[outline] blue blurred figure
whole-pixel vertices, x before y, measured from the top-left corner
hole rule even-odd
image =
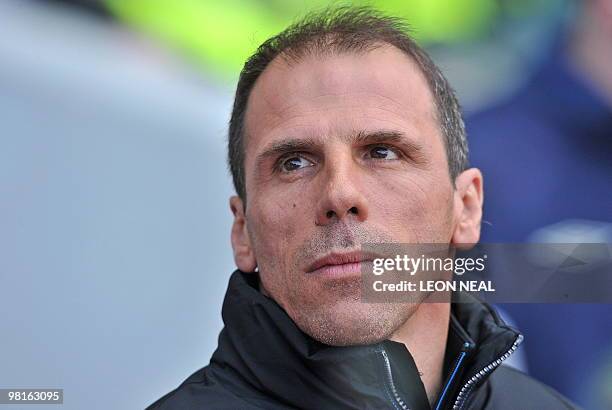
[[[579,19],[570,32],[559,41],[541,67],[527,84],[510,98],[484,111],[468,117],[467,126],[470,143],[472,165],[483,170],[485,186],[484,219],[492,224],[483,226],[482,242],[612,242],[612,0],[591,0],[583,3]],[[551,385],[587,408],[612,408],[612,333],[612,305],[591,304],[569,305],[516,304],[503,306],[524,333],[529,371],[539,379]]]

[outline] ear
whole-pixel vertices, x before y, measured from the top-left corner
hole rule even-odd
[[[471,168],[462,172],[455,180],[454,203],[454,229],[451,240],[451,243],[460,249],[468,249],[478,242],[480,237],[480,230],[482,218],[483,194],[483,178],[479,169]]]
[[[256,269],[257,265],[248,233],[247,223],[245,215],[243,202],[239,196],[232,196],[229,201],[231,210],[234,216],[234,219],[231,231],[231,242],[233,250],[234,258],[237,268],[244,272],[252,272]]]

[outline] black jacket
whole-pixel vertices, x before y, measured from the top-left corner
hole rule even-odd
[[[425,390],[412,357],[403,344],[389,341],[366,346],[332,347],[320,343],[301,332],[281,307],[258,291],[258,274],[237,271],[232,274],[222,310],[225,326],[219,337],[219,344],[208,365],[194,373],[177,388],[154,403],[148,409],[320,409],[370,409],[413,410],[430,409]],[[457,299],[453,302],[444,370],[446,377],[434,409],[571,409],[575,407],[555,391],[514,369],[501,365],[514,351],[523,339],[521,334],[504,324],[492,308],[475,300]],[[471,298],[466,295],[454,297]]]

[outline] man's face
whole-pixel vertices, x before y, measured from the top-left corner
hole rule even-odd
[[[410,317],[416,308],[414,304],[369,304],[361,301],[360,274],[359,259],[360,244],[370,243],[450,243],[456,222],[453,213],[453,188],[449,175],[447,159],[431,92],[417,64],[395,47],[385,46],[366,53],[306,57],[290,64],[281,58],[275,59],[259,78],[250,96],[246,118],[245,167],[247,199],[244,228],[242,244],[247,243],[260,273],[263,290],[277,302],[303,331],[319,341],[334,345],[372,343],[387,338]],[[247,265],[237,257],[239,267]]]

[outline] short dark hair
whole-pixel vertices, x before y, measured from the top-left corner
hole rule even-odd
[[[370,7],[343,6],[310,13],[281,32],[265,41],[246,62],[241,72],[237,86],[233,108],[229,124],[228,153],[229,166],[237,194],[246,201],[246,193],[244,163],[245,153],[245,116],[249,96],[257,80],[272,60],[281,54],[291,60],[297,60],[302,56],[309,53],[365,52],[386,44],[394,46],[414,59],[426,78],[432,92],[446,149],[451,180],[468,167],[468,151],[466,134],[460,107],[454,91],[440,70],[422,48],[410,37],[408,25],[402,19],[385,15]]]

